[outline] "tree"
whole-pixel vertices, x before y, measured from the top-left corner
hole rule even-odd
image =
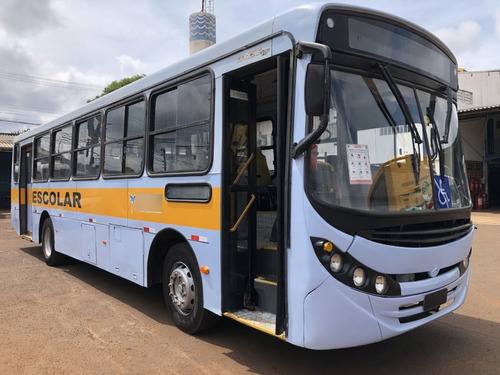
[[[135,81],[144,77],[145,77],[145,74],[140,74],[138,75],[134,75],[134,76],[122,79],[119,81],[112,81],[109,85],[104,88],[102,94],[99,95],[92,99],[87,100],[87,103],[99,98],[114,91]]]

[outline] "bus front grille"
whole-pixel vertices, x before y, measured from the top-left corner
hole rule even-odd
[[[426,223],[422,224],[397,226],[386,228],[382,228],[371,231],[365,231],[357,234],[372,241],[388,245],[408,247],[427,247],[441,245],[455,241],[467,235],[471,230],[473,225],[471,221],[467,219],[465,220],[456,220]]]

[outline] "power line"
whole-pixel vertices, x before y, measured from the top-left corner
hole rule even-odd
[[[6,119],[0,118],[0,122],[14,123],[17,124],[35,125],[41,125],[41,123],[37,123],[25,121],[19,121]]]
[[[16,81],[48,86],[57,87],[68,88],[77,90],[88,91],[102,91],[103,87],[96,85],[73,82],[69,82],[27,75],[20,74],[6,71],[0,70],[0,78],[3,78]]]
[[[25,106],[17,105],[0,104],[0,111],[5,111],[5,110],[9,111],[26,112],[33,112],[37,113],[37,114],[41,112],[44,113],[49,113],[58,114],[60,115],[65,113],[65,112],[53,109],[41,108]]]
[[[10,112],[0,111],[0,121],[5,121],[7,120],[3,120],[9,117],[11,117],[13,122],[16,121],[24,123],[27,122],[40,121],[40,116],[36,116],[35,114],[21,113]],[[42,115],[42,117],[46,120],[43,122],[48,122],[60,116],[57,115]],[[1,116],[4,116],[2,120],[2,118]]]
[[[23,123],[37,125],[41,124],[33,121],[40,121],[40,116],[48,121],[55,118],[59,117],[63,112],[58,111],[49,109],[45,109],[22,106],[6,105],[0,105],[0,121],[16,123]],[[11,118],[8,121],[7,118]]]

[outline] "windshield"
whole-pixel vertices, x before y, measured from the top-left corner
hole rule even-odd
[[[471,204],[465,176],[465,165],[458,132],[458,118],[454,104],[449,115],[447,98],[399,84],[391,87],[392,79],[382,79],[331,70],[331,94],[329,123],[326,130],[310,149],[308,157],[310,164],[307,169],[310,176],[306,185],[310,197],[323,204],[369,211],[389,212],[467,207]],[[319,126],[319,117],[314,117],[311,130]],[[445,122],[449,117],[449,128]]]

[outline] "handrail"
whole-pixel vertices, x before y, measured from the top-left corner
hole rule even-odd
[[[253,193],[249,202],[240,216],[235,224],[230,230],[231,233],[236,231],[244,217],[247,213],[250,208],[254,202],[256,198],[254,194]]]
[[[239,180],[247,169],[252,160],[253,160],[254,154],[252,153],[243,166],[233,183],[233,185],[236,185]]]

